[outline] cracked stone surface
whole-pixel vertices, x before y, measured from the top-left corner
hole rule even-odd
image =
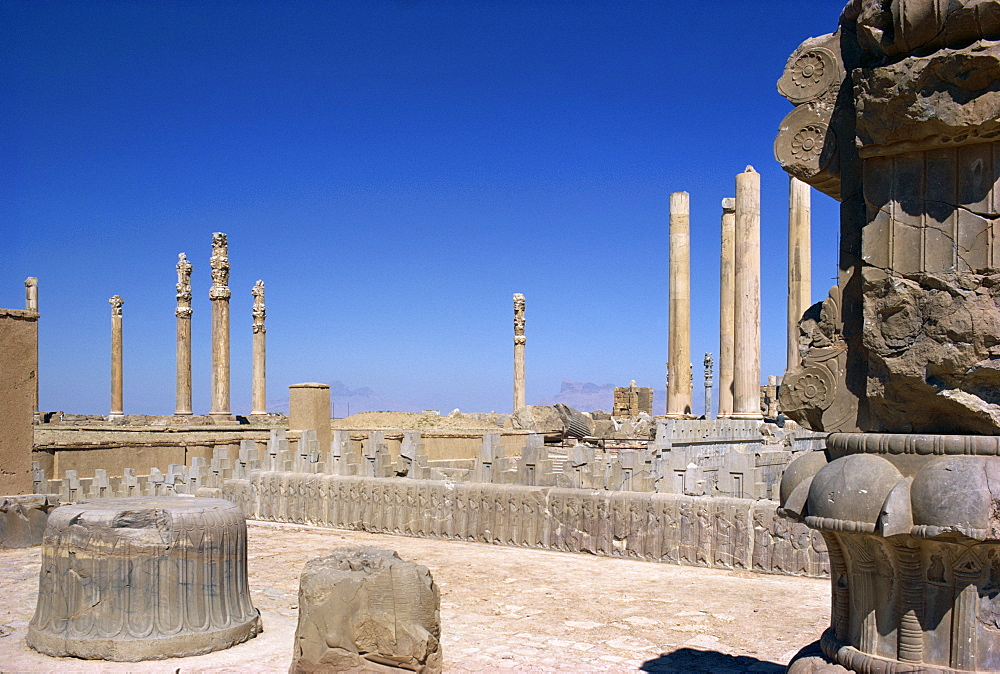
[[[646,662],[646,671],[780,672],[795,653],[818,634],[829,620],[830,584],[827,580],[680,566],[551,551],[498,547],[473,543],[392,536],[250,521],[248,525],[249,584],[253,603],[261,612],[264,630],[257,638],[223,651],[192,657],[126,664],[48,657],[27,648],[23,639],[35,605],[40,549],[0,550],[0,660],[5,671],[141,672],[145,671],[244,672],[250,662],[255,671],[287,672],[292,660],[292,645],[297,621],[299,576],[306,561],[338,546],[364,544],[396,550],[401,557],[428,567],[441,591],[443,671],[635,671]]]
[[[346,546],[335,549],[330,555],[306,562],[300,581],[299,596],[299,618],[294,641],[294,657],[290,672],[348,671],[387,672],[403,670],[418,670],[429,674],[440,671],[440,595],[428,569],[424,566],[400,559],[394,551],[370,546]]]

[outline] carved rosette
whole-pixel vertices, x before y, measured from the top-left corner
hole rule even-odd
[[[516,292],[513,296],[514,320],[514,341],[515,345],[522,345],[526,344],[526,338],[524,334],[525,330],[525,298],[523,294]]]
[[[840,171],[837,148],[837,137],[832,120],[837,97],[846,74],[840,54],[837,33],[804,42],[792,55],[777,85],[779,92],[797,107],[781,122],[774,148],[775,157],[787,172],[838,200],[840,191]]]
[[[179,253],[176,268],[177,275],[176,294],[177,306],[175,310],[175,315],[179,318],[190,318],[193,312],[191,306],[192,296],[190,279],[193,270],[193,266],[188,260],[185,253]]]
[[[111,310],[112,316],[122,316],[122,309],[124,302],[122,298],[118,295],[115,295],[108,300],[111,305]]]
[[[252,318],[253,316],[253,334],[266,333],[265,320],[266,316],[265,301],[265,287],[262,280],[258,280],[252,289],[253,303]]]
[[[229,264],[227,235],[216,231],[213,235],[213,251],[210,261],[212,272],[212,284],[209,295],[210,300],[228,300],[231,296],[231,291],[228,286],[230,266]]]
[[[834,286],[816,313],[816,307],[811,308],[799,325],[801,362],[787,370],[778,392],[779,407],[786,416],[809,428],[843,432],[856,430],[857,399],[846,386],[847,357],[848,345],[843,333],[844,325],[841,306],[842,299],[840,286]]]
[[[251,638],[261,631],[259,613],[252,605],[247,583],[245,518],[235,504],[219,499],[167,497],[93,499],[58,508],[51,513],[44,534],[37,608],[28,628],[27,644],[48,655],[127,661],[181,657],[223,649]]]

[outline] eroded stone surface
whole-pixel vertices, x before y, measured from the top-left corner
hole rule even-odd
[[[186,656],[224,649],[253,637],[262,630],[258,612],[251,604],[247,583],[245,518],[235,505],[225,500],[187,497],[93,499],[58,508],[52,512],[44,535],[37,607],[28,629],[27,644],[47,655],[130,661]]]
[[[299,594],[299,615],[291,672],[344,671],[385,672],[404,670],[430,672],[441,671],[440,620],[440,593],[426,567],[401,560],[394,551],[365,546],[351,546],[337,549],[329,556],[307,562],[301,576]]]

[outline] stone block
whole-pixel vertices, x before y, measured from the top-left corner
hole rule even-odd
[[[307,562],[300,579],[299,602],[299,617],[290,672],[347,671],[372,672],[390,672],[403,670],[437,672],[441,671],[440,618],[440,598],[438,589],[426,567],[402,560],[393,551],[364,546],[338,548],[329,556]]]
[[[19,548],[41,545],[43,535],[50,511],[59,505],[59,497],[54,495],[31,494],[18,496],[0,496],[0,548]]]

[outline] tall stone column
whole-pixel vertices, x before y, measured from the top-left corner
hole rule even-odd
[[[122,363],[122,314],[123,300],[118,294],[109,299],[111,306],[111,399],[109,420],[123,417],[123,386]]]
[[[176,267],[177,275],[176,293],[177,306],[175,310],[176,322],[176,398],[175,415],[192,415],[191,328],[191,317],[193,311],[191,307],[192,295],[190,281],[193,266],[187,259],[185,253],[179,253]]]
[[[733,386],[734,380],[735,314],[735,198],[726,198],[722,200],[721,235],[720,286],[720,332],[718,418],[731,418],[734,408]]]
[[[265,336],[266,332],[265,321],[266,316],[265,303],[265,287],[262,280],[258,280],[252,289],[253,303],[253,342],[252,347],[253,351],[252,388],[252,409],[251,414],[266,414],[266,349]]]
[[[736,179],[735,220],[735,309],[734,376],[734,410],[732,419],[763,419],[760,407],[760,176],[750,165]]]
[[[514,413],[525,405],[525,387],[524,352],[526,341],[525,332],[525,299],[523,294],[516,292],[513,296],[514,320],[514,380],[513,403]]]
[[[668,384],[667,397],[667,418],[690,418],[692,409],[692,384],[690,374],[690,235],[689,196],[687,192],[674,192],[670,196],[669,247],[669,324],[668,361],[673,368]]]
[[[810,243],[811,223],[811,187],[793,176],[789,176],[788,286],[787,368],[797,367],[799,363],[798,336],[798,322],[810,305],[811,285],[811,247]]]
[[[38,298],[37,277],[29,277],[25,280],[26,298],[26,310],[38,314]],[[35,374],[35,388],[33,412],[33,423],[40,423],[39,402],[39,383],[38,352],[37,339],[36,341],[34,358],[35,362],[34,370]]]
[[[712,408],[713,369],[713,357],[711,353],[705,353],[703,362],[704,370],[704,410],[705,419],[713,419]]]
[[[212,305],[212,390],[210,416],[231,418],[230,405],[230,326],[229,303],[231,292],[228,286],[229,269],[227,235],[216,231],[213,235],[213,253],[210,259],[213,280],[209,295]]]

